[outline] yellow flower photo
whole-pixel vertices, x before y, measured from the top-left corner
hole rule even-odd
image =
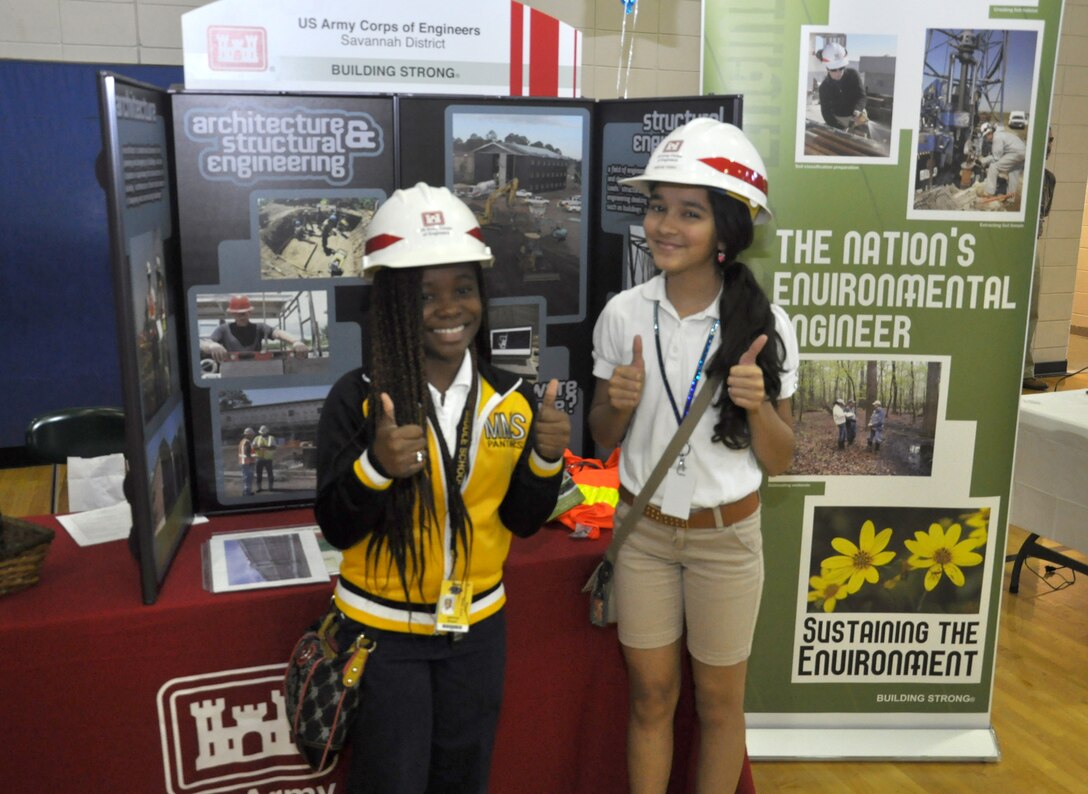
[[[961,541],[962,528],[959,523],[952,524],[947,530],[938,523],[932,523],[928,532],[916,531],[914,540],[906,539],[904,544],[912,554],[908,561],[912,568],[926,569],[925,582],[925,591],[933,591],[944,575],[957,587],[962,587],[966,581],[962,568],[980,565],[984,560],[983,556],[974,550],[977,545],[975,540],[971,538]]]

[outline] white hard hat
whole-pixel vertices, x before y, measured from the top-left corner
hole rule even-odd
[[[258,432],[260,434],[266,434],[269,432],[269,428],[265,425],[263,425],[259,427]]]
[[[840,44],[836,42],[830,42],[821,50],[820,59],[824,66],[829,70],[838,70],[846,67],[848,63],[847,54],[847,50]]]
[[[472,210],[446,188],[419,183],[412,188],[397,190],[375,213],[368,227],[363,264],[364,277],[381,268],[409,268],[477,261],[484,267],[490,267],[494,260],[491,250],[483,241],[481,229]]]
[[[700,186],[723,191],[744,202],[753,213],[753,223],[760,224],[768,222],[772,217],[768,204],[768,183],[766,169],[758,152],[740,129],[733,125],[701,116],[673,131],[655,148],[642,175],[621,180],[646,195],[650,195],[650,186],[658,182]]]
[[[250,436],[255,434],[254,431],[252,427],[246,427],[243,432],[243,435],[250,435]]]
[[[991,122],[986,122],[981,125],[980,130],[981,135],[985,136],[985,135],[996,131],[996,125]]]

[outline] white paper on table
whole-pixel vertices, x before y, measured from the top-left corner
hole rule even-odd
[[[128,538],[132,525],[132,518],[129,504],[125,500],[120,503],[107,507],[57,517],[58,522],[63,526],[78,545],[85,546]]]
[[[67,463],[67,471],[69,506],[70,512],[79,512],[112,506],[125,501],[123,490],[123,483],[125,471],[125,461],[122,452],[109,455],[89,458],[69,457]]]

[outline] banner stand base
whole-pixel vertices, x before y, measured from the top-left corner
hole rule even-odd
[[[974,761],[995,762],[1000,760],[1000,751],[993,729],[888,729],[766,728],[749,728],[746,733],[748,755],[754,761],[815,760]]]

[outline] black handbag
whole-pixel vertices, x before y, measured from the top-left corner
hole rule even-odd
[[[689,438],[700,417],[704,413],[721,381],[720,375],[706,381],[677,431],[667,446],[622,522],[614,528],[612,540],[604,555],[581,590],[590,594],[589,614],[591,625],[603,627],[616,622],[616,613],[613,595],[614,562],[619,549],[664,477],[669,466],[679,453]]]
[[[362,633],[346,648],[340,648],[337,642],[337,610],[333,607],[324,617],[309,628],[298,641],[289,660],[283,683],[287,714],[292,739],[312,769],[322,771],[329,767],[346,742],[359,703],[360,691],[359,686],[368,656],[376,647],[376,642]]]

